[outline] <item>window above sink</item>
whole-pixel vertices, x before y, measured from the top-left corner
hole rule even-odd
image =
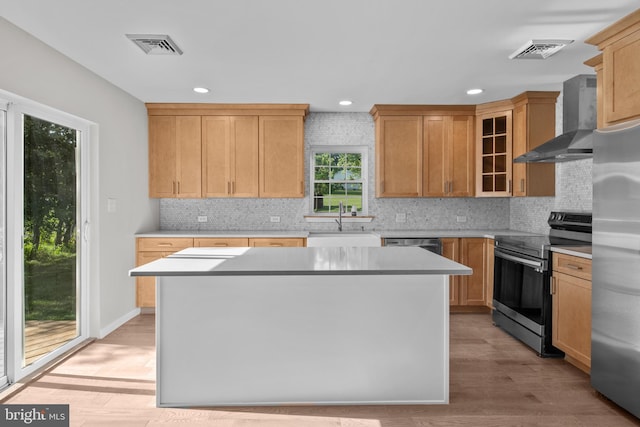
[[[367,146],[314,146],[310,151],[311,155],[310,162],[310,186],[312,194],[310,198],[310,213],[315,216],[338,216],[338,206],[341,201],[345,207],[344,216],[351,217],[353,209],[358,217],[367,215]]]

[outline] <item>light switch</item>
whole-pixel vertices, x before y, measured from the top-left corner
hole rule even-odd
[[[112,198],[108,198],[107,201],[107,212],[110,213],[115,213],[116,211],[116,199]]]

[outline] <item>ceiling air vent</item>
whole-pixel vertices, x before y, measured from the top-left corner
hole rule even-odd
[[[168,35],[138,34],[127,34],[126,36],[131,40],[148,55],[182,55],[182,51]]]
[[[545,59],[554,54],[567,45],[573,42],[573,40],[531,40],[518,49],[509,56],[509,59]]]

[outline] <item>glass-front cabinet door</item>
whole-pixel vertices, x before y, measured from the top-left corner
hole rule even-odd
[[[478,139],[476,177],[476,196],[487,196],[491,197],[510,196],[512,191],[511,185],[512,163],[512,110],[480,115],[478,122]]]

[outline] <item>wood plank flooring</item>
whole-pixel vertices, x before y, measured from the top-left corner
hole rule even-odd
[[[48,320],[41,321],[31,320],[25,322],[25,361],[27,366],[36,360],[70,341],[78,336],[75,320],[59,321],[54,320],[46,321]]]
[[[155,366],[154,315],[140,315],[104,339],[94,342],[32,382],[17,394],[2,403],[70,404],[71,426],[148,426],[277,427],[467,427],[561,426],[566,427],[640,426],[640,421],[599,395],[591,388],[586,374],[560,359],[545,359],[537,357],[531,350],[493,326],[488,314],[451,314],[451,347],[450,404],[434,406],[318,406],[175,409],[155,407]]]

